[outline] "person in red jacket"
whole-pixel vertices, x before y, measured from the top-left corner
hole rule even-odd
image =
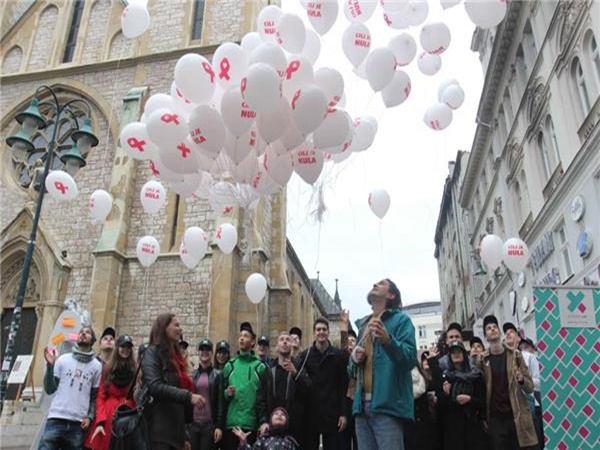
[[[109,361],[104,367],[98,395],[96,401],[96,416],[95,421],[83,447],[95,450],[108,450],[112,433],[112,418],[115,411],[120,405],[125,404],[131,408],[135,408],[135,401],[126,398],[131,385],[134,381],[136,370],[136,365],[133,353],[133,342],[130,336],[122,335],[117,339],[116,348]]]

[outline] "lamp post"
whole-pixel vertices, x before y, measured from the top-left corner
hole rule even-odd
[[[16,135],[11,136],[6,139],[7,144],[12,147],[12,154],[15,161],[22,162],[26,161],[30,152],[35,148],[32,139],[36,130],[42,129],[47,126],[47,119],[40,111],[39,106],[49,107],[47,111],[54,112],[54,127],[44,155],[45,160],[36,201],[31,233],[28,241],[11,323],[8,335],[0,376],[0,414],[4,405],[7,389],[7,383],[13,360],[17,338],[19,331],[24,300],[35,244],[42,204],[45,193],[45,182],[53,163],[54,158],[58,157],[64,165],[65,171],[74,176],[80,168],[87,164],[81,154],[86,154],[90,147],[96,146],[99,141],[92,131],[91,122],[91,108],[88,102],[82,99],[73,99],[61,105],[56,94],[53,89],[47,86],[39,86],[28,108],[14,117],[21,124],[21,128]],[[63,115],[73,122],[75,127],[70,136],[74,143],[71,148],[58,155],[57,148],[57,138],[61,119]],[[83,124],[80,126],[74,112],[75,104],[82,104],[88,112],[84,115]],[[50,101],[40,102],[39,95],[44,92],[50,93]]]

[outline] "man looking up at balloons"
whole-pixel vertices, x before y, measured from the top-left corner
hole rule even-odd
[[[403,438],[403,420],[412,420],[414,415],[411,371],[417,361],[417,357],[414,327],[409,317],[400,311],[401,303],[400,293],[394,282],[389,279],[382,279],[374,285],[366,298],[374,313],[355,322],[359,330],[358,343],[352,355],[349,368],[356,379],[356,387],[353,405],[353,414],[355,415],[358,446],[361,450],[371,450],[404,449]]]
[[[240,326],[240,330],[238,339],[239,349],[238,355],[229,360],[225,365],[223,371],[223,384],[225,391],[225,401],[227,406],[226,425],[222,446],[222,450],[234,450],[238,448],[239,442],[231,430],[238,428],[245,432],[251,432],[247,438],[247,442],[251,444],[255,441],[260,424],[260,435],[268,430],[268,418],[266,408],[266,395],[259,391],[266,386],[266,366],[258,359],[253,350],[256,340],[256,336],[249,322],[243,322]]]

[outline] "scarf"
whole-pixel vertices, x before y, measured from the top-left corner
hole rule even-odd
[[[177,352],[175,352],[172,362],[179,379],[179,387],[187,390],[193,393],[195,391],[192,379],[189,374],[187,370],[188,365],[186,360]]]
[[[82,351],[77,348],[79,347],[74,347],[72,351],[73,358],[77,361],[83,363],[89,363],[96,355],[93,351],[85,352]]]

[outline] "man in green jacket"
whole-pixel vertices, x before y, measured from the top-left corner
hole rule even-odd
[[[369,293],[367,299],[373,310],[373,314],[357,321],[356,324],[359,330],[358,345],[353,353],[349,367],[351,373],[357,380],[353,407],[358,445],[361,450],[371,450],[404,449],[403,438],[403,420],[413,420],[414,413],[411,370],[417,362],[414,327],[409,317],[400,311],[401,303],[400,293],[394,282],[389,279],[383,279],[375,284]]]
[[[246,432],[251,432],[247,439],[248,443],[252,444],[256,438],[257,430],[262,434],[268,429],[268,419],[265,400],[267,395],[259,395],[259,391],[266,387],[266,366],[258,359],[253,350],[256,340],[256,336],[249,322],[243,322],[240,327],[240,331],[238,340],[239,348],[238,354],[226,363],[223,370],[223,385],[225,389],[225,398],[227,406],[226,429],[223,439],[222,450],[236,450],[240,444],[232,431],[236,427]]]

